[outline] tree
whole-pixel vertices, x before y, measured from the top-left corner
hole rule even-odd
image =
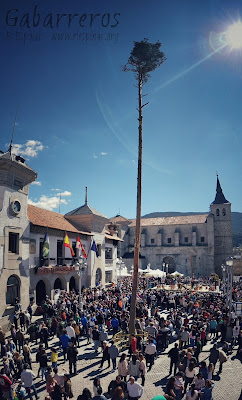
[[[139,42],[134,41],[134,46],[127,63],[123,68],[125,72],[130,71],[134,73],[135,78],[138,82],[137,86],[138,90],[138,108],[139,118],[138,116],[139,126],[138,128],[139,132],[138,159],[137,193],[136,229],[135,237],[134,258],[134,264],[132,288],[132,294],[130,316],[129,333],[131,334],[135,332],[136,305],[138,281],[139,255],[140,249],[141,218],[141,203],[142,181],[142,151],[143,129],[143,107],[149,103],[142,104],[142,91],[143,85],[147,82],[151,72],[161,65],[166,59],[164,53],[160,51],[161,44],[159,41],[155,43],[149,43],[147,38]]]

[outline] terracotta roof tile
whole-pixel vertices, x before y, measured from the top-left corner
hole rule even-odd
[[[79,230],[74,226],[67,220],[65,219],[64,215],[51,211],[40,208],[32,205],[28,205],[27,214],[29,220],[33,225],[42,226],[46,227],[70,232],[86,234],[87,235],[91,235],[90,233],[81,231]]]
[[[141,226],[152,226],[173,225],[179,225],[190,224],[205,223],[207,218],[209,214],[203,214],[201,215],[192,215],[180,216],[168,217],[148,218],[142,218],[141,221]],[[130,226],[135,226],[136,224],[136,219],[132,219],[131,222]]]

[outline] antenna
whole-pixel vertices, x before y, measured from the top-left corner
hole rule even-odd
[[[12,155],[11,151],[12,151],[13,138],[15,129],[17,114],[19,106],[18,104],[16,111],[14,122],[13,127],[12,136],[8,151],[10,152],[10,156]]]
[[[86,190],[85,197],[85,205],[89,204],[88,203],[87,189],[88,189],[86,185],[85,192]]]
[[[60,214],[60,210],[61,200],[61,193],[60,193],[59,206],[59,212]]]

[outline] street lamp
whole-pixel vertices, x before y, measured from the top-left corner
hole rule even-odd
[[[168,275],[168,269],[169,265],[167,263],[166,265],[166,275]]]
[[[81,256],[77,258],[79,259],[78,260],[76,265],[79,266],[79,271],[77,273],[79,277],[79,303],[82,310],[82,274],[87,268],[87,264],[84,259],[85,258]]]
[[[228,284],[229,298],[228,296],[229,302],[229,324],[231,320],[232,303],[232,299],[233,281],[233,259],[234,258],[230,257],[226,260],[227,274],[228,280]]]

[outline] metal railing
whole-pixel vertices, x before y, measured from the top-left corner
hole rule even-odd
[[[121,331],[114,335],[113,339],[116,346],[117,346],[120,351],[123,351],[129,348],[131,341],[131,334]],[[147,332],[140,330],[136,330],[135,337],[142,337],[143,342],[145,340],[147,341],[149,336],[148,332]]]

